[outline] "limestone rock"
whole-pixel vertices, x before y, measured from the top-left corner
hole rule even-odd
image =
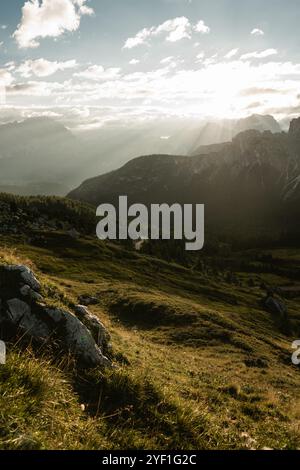
[[[36,278],[33,273],[27,266],[19,265],[11,265],[7,266],[4,266],[4,270],[14,275],[15,279],[15,282],[19,282],[21,284],[25,284],[29,286],[31,288],[36,291],[40,291],[41,287],[40,283],[39,282]]]
[[[31,270],[25,266],[0,266],[0,327],[3,332],[9,331],[16,335],[18,331],[23,335],[42,342],[55,342],[63,349],[73,354],[79,362],[89,367],[100,366],[111,366],[111,362],[105,356],[103,352],[108,347],[109,335],[104,326],[97,318],[81,308],[81,315],[82,321],[70,312],[59,308],[52,308],[40,303],[43,298],[40,293],[41,286]]]
[[[87,307],[80,305],[76,305],[74,310],[78,317],[91,332],[92,335],[97,344],[102,350],[106,351],[110,349],[110,335],[109,333],[103,324],[98,318],[98,317],[90,313]]]

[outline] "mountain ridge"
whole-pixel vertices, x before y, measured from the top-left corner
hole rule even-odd
[[[273,134],[269,131],[261,132],[254,130],[245,131],[234,137],[231,143],[214,147],[212,152],[191,157],[164,155],[143,156],[133,160],[117,170],[86,181],[67,196],[76,199],[96,205],[106,202],[117,203],[118,196],[127,195],[131,203],[139,202],[148,204],[155,203],[202,203],[207,204],[208,220],[221,224],[230,224],[246,222],[249,217],[253,219],[253,223],[267,224],[272,220],[276,226],[283,226],[286,219],[288,227],[294,222],[299,213],[300,183],[300,139],[299,120],[291,121],[290,132]],[[238,208],[235,201],[239,201]]]
[[[203,124],[194,122],[189,124],[185,121],[138,124],[133,127],[105,127],[94,132],[76,133],[68,128],[58,119],[46,116],[28,118],[22,121],[14,121],[0,126],[0,188],[19,194],[33,195],[40,194],[66,195],[70,190],[91,175],[99,174],[116,169],[139,154],[170,154],[189,155],[191,148],[198,148],[198,153],[212,152],[219,147],[199,148],[197,143],[205,144],[219,141],[222,133],[217,132],[221,123],[211,123],[211,137],[207,136],[203,128]],[[244,120],[222,122],[223,129],[228,127],[226,137],[232,137],[234,125],[238,128],[243,128],[249,126],[272,130],[276,130],[278,125],[272,117],[252,115]]]

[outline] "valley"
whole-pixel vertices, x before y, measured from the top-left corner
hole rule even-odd
[[[299,368],[292,363],[293,344],[300,336],[299,291],[300,278],[298,177],[299,173],[299,120],[294,120],[288,133],[275,133],[250,130],[238,134],[231,142],[201,148],[196,156],[152,155],[134,159],[119,169],[84,182],[66,198],[54,196],[26,196],[0,193],[0,288],[4,293],[0,310],[2,321],[15,309],[16,319],[23,311],[28,315],[57,315],[71,322],[88,320],[92,332],[95,325],[104,325],[111,339],[104,361],[113,367],[84,367],[76,361],[71,349],[61,348],[65,326],[48,330],[53,323],[51,316],[46,322],[47,340],[36,342],[39,335],[19,327],[7,340],[7,363],[0,366],[0,448],[13,450],[48,449],[156,449],[208,450],[215,449],[296,449],[300,444]],[[96,240],[96,206],[101,203],[115,204],[121,195],[127,195],[129,203],[143,203],[146,210],[150,203],[206,203],[205,245],[201,252],[187,252],[181,240],[149,240],[138,246],[128,240],[117,242]],[[26,302],[12,286],[7,290],[6,270],[21,269],[30,268],[41,284],[41,292],[33,292]],[[91,348],[91,338],[85,330]]]
[[[287,449],[299,447],[300,434],[299,395],[300,378],[298,368],[291,363],[292,343],[300,335],[299,292],[291,297],[276,293],[279,287],[296,286],[300,281],[299,249],[282,247],[236,251],[221,255],[203,254],[198,267],[137,252],[118,244],[99,241],[84,231],[86,215],[76,219],[81,237],[74,239],[67,233],[68,228],[50,230],[41,224],[30,241],[25,234],[1,234],[0,264],[25,264],[31,267],[42,283],[42,294],[51,304],[70,309],[81,295],[98,299],[90,309],[107,327],[112,337],[114,371],[78,370],[67,357],[54,355],[48,347],[35,349],[30,343],[8,344],[8,362],[0,370],[0,400],[2,413],[0,443],[3,449],[100,449],[260,449],[264,448]],[[281,317],[279,311],[268,310],[264,303],[268,290],[273,298],[281,298],[288,310],[288,318]],[[52,205],[46,200],[38,206],[46,218]],[[60,211],[65,203],[67,209],[69,202],[61,200]],[[90,210],[81,208],[83,215]]]
[[[50,195],[65,196],[85,179],[114,170],[140,155],[163,154],[191,155],[196,148],[201,153],[199,146],[229,141],[242,130],[254,129],[280,132],[280,125],[270,116],[253,115],[241,120],[214,122],[209,123],[200,121],[179,119],[124,126],[104,126],[93,130],[79,131],[70,127],[63,121],[46,116],[34,117],[13,122],[0,124],[0,191],[26,196],[35,195]],[[169,138],[163,140],[164,134]]]

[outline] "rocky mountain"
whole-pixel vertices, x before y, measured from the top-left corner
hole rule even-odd
[[[280,126],[272,116],[253,115],[244,119],[236,120],[223,120],[211,122],[205,122],[194,119],[163,119],[152,122],[138,123],[132,126],[104,126],[103,128],[82,132],[78,136],[84,144],[87,157],[87,166],[90,171],[90,175],[103,173],[114,170],[139,155],[163,154],[189,155],[202,153],[201,146],[205,146],[229,141],[240,132],[245,130],[254,129],[262,131],[281,132]]]
[[[39,117],[27,119],[21,122],[14,122],[0,126],[0,192],[8,192],[21,195],[55,195],[64,196],[70,189],[91,176],[116,169],[138,155],[145,154],[175,154],[188,155],[196,150],[197,154],[206,152],[202,145],[227,141],[240,130],[251,128],[255,129],[276,131],[280,128],[271,116],[253,116],[241,121],[223,121],[219,123],[202,124],[195,120],[162,120],[130,126],[106,126],[96,130],[73,133],[58,121],[48,117]]]
[[[239,134],[230,143],[208,147],[203,154],[191,157],[164,155],[144,156],[131,161],[120,169],[86,181],[81,186],[70,193],[69,197],[97,205],[104,202],[116,203],[119,195],[128,195],[130,202],[154,203],[171,202],[190,203],[206,203],[207,222],[218,227],[231,226],[234,230],[244,224],[259,225],[269,230],[273,227],[285,229],[299,227],[300,171],[300,119],[291,122],[289,133],[273,133],[269,131],[248,130]]]
[[[280,126],[273,116],[267,115],[259,115],[255,114],[246,118],[237,120],[224,120],[217,123],[213,122],[208,123],[201,129],[197,138],[194,142],[189,152],[190,155],[198,155],[203,152],[203,145],[216,144],[230,141],[239,133],[247,130],[270,131],[273,133],[278,133],[282,131]]]

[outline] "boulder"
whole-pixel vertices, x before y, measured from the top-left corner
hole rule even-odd
[[[80,296],[78,300],[79,300],[80,305],[84,306],[95,305],[98,303],[98,299],[95,297],[90,296],[86,295],[81,295],[83,296]]]
[[[90,313],[87,307],[80,305],[76,305],[74,309],[77,316],[90,331],[93,337],[97,344],[101,349],[103,351],[108,351],[111,349],[110,340],[111,338],[109,333],[103,324],[98,317]]]
[[[10,278],[12,282],[16,284],[23,285],[27,285],[35,291],[40,292],[41,286],[39,282],[36,278],[31,270],[27,266],[19,265],[9,265],[3,267],[3,270],[7,272],[7,279]]]
[[[40,342],[46,342],[53,341],[63,349],[73,354],[79,362],[89,367],[102,366],[100,367],[111,366],[111,361],[102,353],[109,340],[109,335],[104,326],[97,318],[88,312],[81,311],[83,322],[70,312],[62,309],[48,306],[40,303],[43,298],[40,293],[41,285],[31,270],[25,266],[0,266],[0,328],[3,333],[9,332],[15,334],[19,333]]]
[[[80,233],[74,228],[73,228],[66,233],[72,238],[76,240],[76,239],[80,238]]]
[[[288,312],[286,304],[281,300],[273,296],[269,295],[263,300],[263,304],[266,309],[271,313],[282,317],[286,317]]]

